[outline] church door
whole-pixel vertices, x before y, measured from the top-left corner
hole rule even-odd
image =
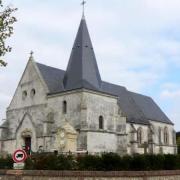
[[[29,154],[30,156],[31,148],[31,137],[26,137],[24,138],[25,144],[25,150],[28,156]]]

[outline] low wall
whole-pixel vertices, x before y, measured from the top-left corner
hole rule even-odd
[[[0,170],[0,180],[180,180],[180,170],[172,171],[136,171],[111,171],[107,172],[97,171],[55,171],[35,170]]]

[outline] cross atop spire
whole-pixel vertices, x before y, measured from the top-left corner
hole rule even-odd
[[[32,60],[33,60],[33,56],[34,52],[31,50],[29,59]]]
[[[34,53],[31,49],[30,56],[32,57]]]
[[[81,4],[83,7],[83,11],[82,16],[84,20],[85,15],[84,17],[84,13],[86,1],[83,0]]]

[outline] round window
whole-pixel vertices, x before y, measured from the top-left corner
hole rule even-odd
[[[27,91],[23,91],[22,96],[23,101],[27,96]]]

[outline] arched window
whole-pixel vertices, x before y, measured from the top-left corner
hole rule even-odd
[[[67,102],[65,101],[63,101],[63,113],[66,114],[67,112]]]
[[[168,144],[169,140],[168,129],[166,126],[164,129],[164,144]]]
[[[139,144],[142,144],[142,128],[140,128],[142,127],[138,128],[137,133],[137,140]]]
[[[103,116],[99,116],[99,129],[104,129],[104,121]]]
[[[163,143],[162,142],[161,133],[161,128],[159,126],[158,130],[158,134],[159,144]]]

